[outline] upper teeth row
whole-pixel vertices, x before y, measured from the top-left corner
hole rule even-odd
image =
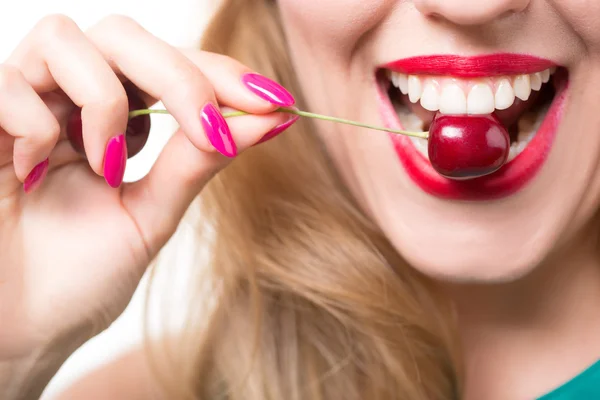
[[[517,98],[524,101],[528,100],[532,92],[540,90],[543,83],[547,83],[556,68],[552,68],[540,72],[510,77],[489,78],[474,80],[468,80],[449,77],[436,77],[408,75],[401,73],[389,71],[389,77],[392,83],[396,87],[404,94],[408,94],[409,100],[413,103],[420,102],[422,107],[430,111],[439,111],[444,114],[490,114],[496,110],[505,110],[512,106]]]

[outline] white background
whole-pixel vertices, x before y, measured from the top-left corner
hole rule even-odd
[[[28,32],[38,20],[49,14],[66,14],[75,20],[83,30],[110,14],[124,14],[133,17],[147,29],[164,40],[176,46],[195,46],[209,17],[209,9],[208,0],[103,0],[99,1],[79,0],[6,0],[3,5],[0,15],[0,62],[4,61],[19,42]],[[89,342],[69,359],[47,389],[42,399],[48,399],[59,390],[90,370],[102,363],[109,361],[120,353],[141,340],[144,296],[145,278],[126,311],[108,330]],[[157,116],[152,119],[153,126],[149,142],[145,149],[129,162],[125,180],[136,180],[146,173],[174,128],[169,116]]]

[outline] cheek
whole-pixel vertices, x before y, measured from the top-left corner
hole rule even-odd
[[[278,3],[284,26],[292,42],[296,42],[300,37],[305,44],[319,48],[335,48],[337,52],[353,49],[360,37],[376,25],[386,14],[395,2],[390,0],[279,0]]]
[[[594,56],[598,57],[600,50],[600,15],[600,1],[596,0],[551,0],[550,2],[562,17],[566,19],[575,32],[582,38],[588,48],[594,51]]]

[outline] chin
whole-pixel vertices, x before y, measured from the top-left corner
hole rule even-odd
[[[427,247],[419,244],[396,246],[399,252],[412,268],[434,280],[458,284],[497,284],[514,282],[523,278],[532,272],[544,259],[548,252],[548,246],[543,246],[539,240],[536,246],[526,245],[509,248],[502,245],[502,241],[483,243],[475,241],[458,241],[454,238],[443,238],[438,236],[437,240],[427,240]]]

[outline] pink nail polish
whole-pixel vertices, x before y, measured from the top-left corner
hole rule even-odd
[[[209,103],[203,107],[201,114],[201,122],[208,139],[215,149],[226,157],[235,157],[237,154],[237,147],[234,141],[227,123],[222,115],[216,107],[213,104]]]
[[[49,165],[49,160],[47,159],[35,166],[25,179],[23,186],[24,191],[28,194],[32,192],[38,188],[47,174]]]
[[[277,126],[265,134],[256,144],[260,144],[265,142],[277,136],[286,130],[297,121],[300,117],[298,116],[294,116],[287,121]]]
[[[116,188],[120,186],[123,180],[127,159],[127,147],[125,137],[124,135],[119,135],[110,139],[106,147],[104,163],[104,177],[109,186]]]
[[[252,73],[247,73],[242,76],[242,81],[249,90],[264,100],[276,105],[285,107],[289,107],[295,104],[295,100],[291,93],[276,82],[268,78],[258,74]]]

